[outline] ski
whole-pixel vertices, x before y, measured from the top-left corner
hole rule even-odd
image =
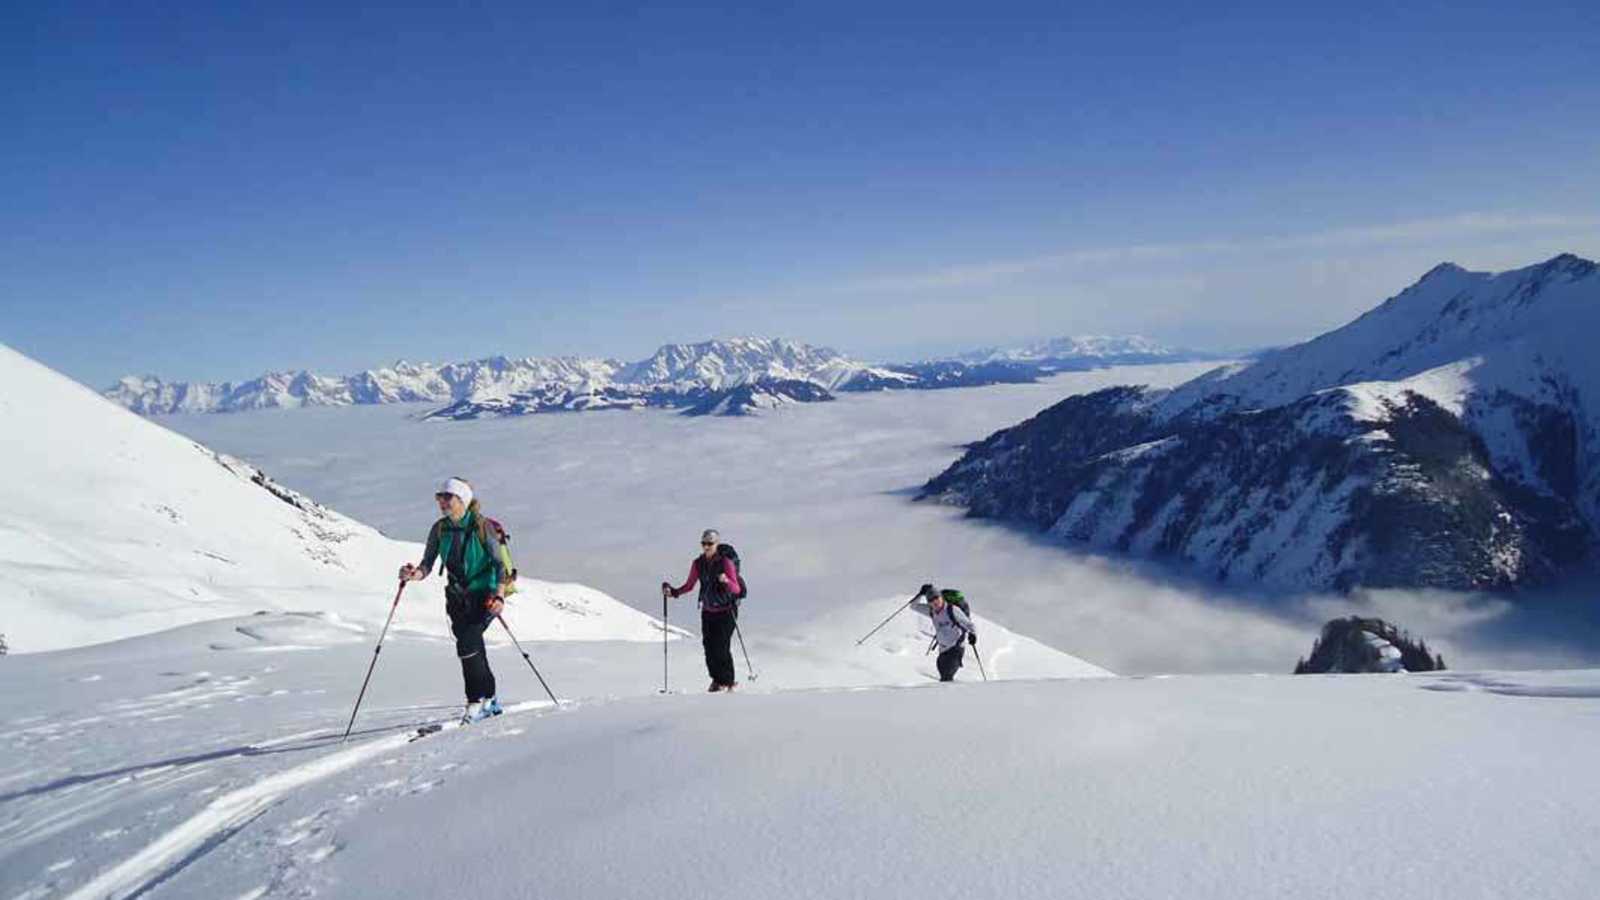
[[[443,724],[439,723],[433,723],[417,728],[407,742],[413,742],[427,736],[438,732],[443,729]]]

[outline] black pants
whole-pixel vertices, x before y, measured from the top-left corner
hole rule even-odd
[[[715,611],[702,610],[702,636],[707,669],[712,682],[717,685],[730,686],[736,683],[735,667],[731,647],[736,622],[735,613],[731,610]]]
[[[466,697],[468,703],[496,696],[496,682],[487,660],[484,633],[494,620],[482,607],[481,600],[474,604],[470,599],[452,600],[446,604],[461,666]]]
[[[953,681],[956,673],[963,666],[965,643],[958,643],[949,649],[941,652],[938,656],[936,662],[941,681],[946,682]]]

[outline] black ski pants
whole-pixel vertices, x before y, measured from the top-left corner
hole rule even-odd
[[[711,680],[716,685],[731,686],[736,683],[735,665],[731,650],[731,642],[734,635],[736,620],[734,610],[712,611],[702,609],[702,637],[707,669]]]
[[[482,599],[475,602],[470,598],[451,598],[446,604],[462,670],[466,698],[468,703],[496,696],[496,682],[487,659],[484,633],[495,619],[482,607]]]
[[[963,666],[965,643],[958,643],[949,649],[941,652],[938,656],[936,662],[941,682],[953,682],[956,672]]]

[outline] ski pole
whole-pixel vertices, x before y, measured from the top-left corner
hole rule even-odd
[[[530,667],[554,703],[558,706],[560,702],[553,693],[528,654],[517,639],[501,615],[497,614],[496,617],[505,629],[519,652]]]
[[[377,661],[384,638],[397,609],[402,594],[407,582],[401,580],[396,595],[374,651],[374,656],[369,666],[341,743],[348,739]]]
[[[663,614],[662,621],[663,643],[663,687],[661,692],[664,694],[669,693],[669,679],[668,674],[669,670],[668,637],[668,594],[664,589],[662,593]]]
[[[747,664],[747,671],[748,679],[753,682],[759,677],[754,671],[738,623],[737,612],[734,612],[734,619],[735,631]]]
[[[887,618],[855,643],[858,647],[862,644],[875,633],[885,626],[901,612],[905,610],[913,602],[920,596],[920,592],[918,595],[912,597],[898,608]]]
[[[976,650],[976,645],[975,644],[971,646],[979,668],[985,682],[989,681],[983,662],[981,652]]]

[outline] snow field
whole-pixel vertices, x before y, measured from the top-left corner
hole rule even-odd
[[[751,644],[762,679],[731,696],[706,695],[695,641],[672,642],[673,696],[659,697],[660,648],[629,642],[547,642],[529,648],[565,704],[551,711],[515,653],[491,650],[508,715],[407,744],[414,725],[456,715],[456,667],[449,643],[416,636],[390,638],[350,744],[337,743],[371,646],[330,639],[319,649],[274,653],[209,649],[262,617],[208,623],[115,644],[7,659],[18,690],[0,700],[0,896],[447,896],[750,897],[1058,897],[1345,897],[1348,860],[1408,897],[1587,897],[1595,868],[1592,745],[1600,730],[1600,672],[1449,674],[1433,676],[1220,676],[981,682],[970,664],[956,685],[933,684],[917,616],[906,612],[860,649],[852,641],[894,607],[890,601],[817,626],[815,633],[847,636],[828,676],[855,687],[781,686],[783,672],[815,668],[821,646]],[[901,685],[870,686],[862,672],[878,665]],[[994,678],[1010,656],[997,645],[986,658]],[[300,642],[317,620],[279,632]],[[1007,640],[989,624],[979,647]]]
[[[1587,799],[1600,784],[1584,744],[1596,734],[1600,674],[1495,676],[1541,696],[1424,690],[1460,679],[1224,677],[955,685],[869,691],[627,700],[535,722],[525,740],[494,740],[488,728],[448,747],[473,761],[447,789],[353,816],[340,827],[340,848],[320,873],[327,890],[419,898],[454,892],[628,898],[836,897],[1345,897],[1350,873],[1409,897],[1589,897],[1600,854],[1586,836],[1596,818]]]
[[[424,721],[454,718],[461,710],[459,669],[451,642],[423,634],[390,631],[350,744],[338,744],[379,629],[327,615],[265,614],[202,623],[148,636],[76,650],[7,658],[18,690],[0,701],[0,746],[9,762],[0,764],[0,871],[40,876],[26,888],[75,896],[132,896],[168,881],[228,877],[230,862],[217,869],[210,857],[232,844],[278,854],[286,871],[307,865],[306,853],[333,853],[295,829],[257,828],[255,819],[318,782],[368,767],[388,774],[336,807],[347,814],[366,798],[428,793],[450,780],[440,772],[402,774],[400,752],[412,728]],[[744,681],[749,694],[884,684],[929,684],[935,676],[926,620],[906,611],[860,648],[854,642],[901,602],[885,598],[793,632],[747,627],[747,641],[760,678]],[[629,696],[660,697],[662,648],[655,642],[524,640],[524,646],[570,712]],[[1104,676],[1110,673],[978,619],[991,678]],[[545,705],[543,690],[515,650],[498,641],[490,651],[503,700],[518,713]],[[671,640],[668,645],[672,691],[698,695],[706,679],[698,640]],[[66,853],[76,853],[74,867],[50,870]],[[529,728],[522,714],[502,719]],[[981,678],[971,662],[962,678]],[[0,895],[16,886],[0,876]],[[191,896],[221,896],[190,886]]]

